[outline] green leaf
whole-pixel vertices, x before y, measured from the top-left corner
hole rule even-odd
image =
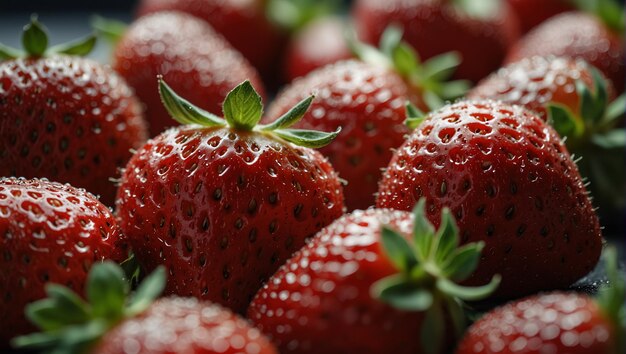
[[[453,4],[458,7],[469,16],[474,18],[481,19],[493,19],[498,12],[501,5],[499,0],[454,0]]]
[[[92,312],[94,316],[114,320],[122,318],[126,297],[128,293],[128,285],[124,280],[124,274],[122,269],[116,264],[110,261],[106,261],[102,263],[94,264],[88,275],[86,288],[87,298],[92,308]]]
[[[421,327],[420,340],[423,352],[427,354],[433,354],[440,353],[444,336],[445,327],[444,314],[442,309],[438,302],[430,307],[426,313]]]
[[[599,107],[592,93],[582,79],[576,80],[576,86],[577,92],[580,98],[580,112],[585,123],[585,126],[594,127],[599,122],[602,117],[604,107]]]
[[[455,281],[462,281],[468,278],[476,269],[480,260],[481,252],[484,247],[484,242],[477,242],[468,244],[456,249],[448,261],[444,263],[443,268],[444,275]]]
[[[606,109],[605,116],[602,123],[602,127],[609,127],[616,123],[624,116],[626,109],[626,93],[622,93],[622,94],[610,103]]]
[[[418,70],[418,58],[417,54],[414,49],[405,43],[402,43],[394,49],[392,55],[392,61],[395,68],[398,73],[402,76],[407,77],[414,73]]]
[[[70,42],[51,47],[48,51],[51,53],[57,53],[78,56],[84,56],[89,54],[95,46],[96,42],[96,35],[89,35],[87,37]]]
[[[31,22],[25,26],[23,30],[22,41],[23,47],[30,56],[38,57],[42,56],[45,52],[47,48],[48,44],[48,37],[44,27],[41,23],[39,23],[36,14],[31,17]]]
[[[436,110],[444,106],[446,104],[445,103],[438,94],[433,91],[429,90],[425,90],[422,95],[425,103],[431,111]]]
[[[284,129],[290,127],[301,119],[307,111],[311,104],[315,96],[312,95],[302,100],[287,112],[273,122],[269,124],[261,126],[259,130],[265,131],[269,131],[279,129]]]
[[[30,322],[34,324],[39,328],[46,331],[56,330],[71,322],[66,322],[66,316],[62,310],[58,308],[57,300],[47,298],[28,304],[25,309],[25,313]]]
[[[223,111],[224,117],[230,126],[236,129],[248,131],[252,130],[260,120],[262,116],[263,110],[262,97],[255,91],[250,82],[246,80],[228,93],[223,104]]]
[[[626,310],[624,300],[626,293],[626,286],[623,274],[618,269],[618,259],[617,250],[614,245],[606,248],[603,255],[606,272],[609,282],[600,288],[597,299],[599,304],[605,315],[609,317],[617,328],[622,328],[623,316]],[[623,336],[617,335],[618,345],[618,349],[623,349],[624,341]],[[622,353],[622,350],[617,351]]]
[[[311,130],[291,129],[278,129],[271,132],[285,140],[300,146],[314,148],[322,147],[330,143],[340,132],[342,128],[338,128],[335,132],[330,132],[330,133]]]
[[[624,13],[624,9],[617,1],[611,0],[599,0],[590,2],[596,2],[596,7],[595,12],[602,20],[607,26],[613,30],[618,33],[623,33],[625,25]]]
[[[418,265],[418,261],[412,248],[404,237],[396,231],[384,225],[381,232],[381,241],[385,254],[396,267],[399,270],[409,273],[414,267]]]
[[[426,198],[420,198],[420,199],[413,209],[413,240],[416,253],[418,259],[423,262],[427,260],[431,252],[433,238],[434,238],[435,229],[426,216],[425,210]]]
[[[437,92],[442,99],[451,100],[465,95],[472,85],[470,81],[466,80],[456,80],[440,83],[440,87]]]
[[[555,129],[561,137],[577,138],[582,132],[581,125],[569,108],[561,104],[555,103],[550,103],[547,105],[548,117],[548,121]]]
[[[432,305],[433,299],[432,295],[428,290],[411,283],[408,279],[400,274],[396,274],[381,279],[373,284],[371,289],[372,297],[377,298],[395,308],[406,311],[425,311]]]
[[[447,52],[428,59],[428,60],[423,63],[424,74],[424,78],[439,81],[447,80],[454,72],[461,62],[461,55],[457,52]]]
[[[208,127],[220,127],[225,126],[226,122],[217,116],[198,107],[181,97],[173,91],[169,85],[168,86],[160,75],[158,78],[159,91],[161,99],[166,109],[173,119],[182,124],[196,124]]]
[[[296,33],[301,29],[314,20],[337,12],[339,4],[336,0],[269,0],[264,2],[267,18],[276,24],[282,29],[290,33]]]
[[[603,133],[594,134],[591,138],[592,142],[596,145],[604,149],[613,149],[618,148],[623,149],[626,145],[626,129],[622,128],[621,129],[617,129],[601,134]]]
[[[595,97],[595,105],[598,111],[599,116],[602,117],[608,102],[607,81],[597,68],[593,66],[590,68],[596,92]]]
[[[124,273],[126,278],[132,287],[133,287],[139,282],[139,278],[141,273],[141,268],[138,261],[132,252],[127,259],[123,261],[120,265]]]
[[[405,112],[406,116],[405,125],[414,130],[426,118],[424,113],[418,108],[409,101],[407,101],[405,105]]]
[[[444,297],[447,307],[447,313],[448,313],[454,328],[455,334],[455,338],[461,338],[465,330],[467,323],[465,313],[462,306],[461,302],[456,298],[448,297]]]
[[[379,44],[380,51],[386,56],[391,58],[395,49],[399,46],[402,40],[403,32],[402,28],[399,25],[393,24],[386,28],[381,36]]]
[[[477,301],[485,298],[494,292],[500,284],[501,278],[499,275],[494,275],[489,283],[485,285],[477,287],[468,287],[459,285],[445,278],[438,278],[436,284],[437,288],[442,292],[448,295],[467,301]]]
[[[164,290],[166,283],[166,272],[165,267],[159,266],[155,271],[145,278],[139,286],[133,296],[126,311],[128,315],[133,316],[145,311],[160,295]]]
[[[448,208],[443,208],[441,215],[441,224],[435,236],[435,246],[434,253],[436,264],[441,264],[448,259],[448,258],[458,246],[459,240],[457,227],[455,221]]]
[[[105,18],[100,16],[93,16],[91,20],[91,27],[96,31],[99,36],[104,37],[106,41],[113,44],[117,43],[122,37],[126,31],[128,26],[125,22]]]
[[[14,59],[23,56],[23,52],[17,49],[4,45],[0,43],[0,61]]]

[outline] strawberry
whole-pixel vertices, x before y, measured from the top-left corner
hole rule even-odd
[[[454,77],[477,81],[499,67],[509,48],[517,39],[519,35],[517,19],[507,4],[497,0],[479,1],[457,0],[448,1],[442,0],[389,0],[385,1],[373,0],[356,0],[352,13],[355,19],[356,30],[360,39],[369,43],[376,43],[389,23],[398,23],[405,28],[404,39],[425,59],[453,50],[458,51],[463,60]]]
[[[92,195],[85,191],[66,184],[35,179],[31,180],[11,178],[0,178],[0,270],[0,316],[3,324],[0,328],[0,349],[7,347],[10,339],[16,335],[30,332],[33,328],[29,325],[24,315],[24,306],[28,303],[44,297],[44,284],[49,281],[60,283],[78,291],[83,291],[87,272],[93,263],[106,259],[121,261],[126,257],[125,244],[118,225],[110,211]]]
[[[140,99],[146,106],[146,115],[149,119],[151,136],[157,135],[174,123],[161,103],[155,79],[158,74],[163,75],[173,88],[185,96],[193,103],[213,113],[220,113],[221,105],[228,92],[241,82],[248,79],[263,93],[263,87],[258,74],[254,68],[216,32],[205,22],[190,15],[179,12],[162,12],[139,18],[127,29],[115,48],[113,66],[135,89]]]
[[[521,104],[534,111],[544,120],[549,120],[561,137],[567,137],[566,144],[571,153],[583,158],[578,163],[578,167],[583,177],[588,177],[590,182],[590,190],[595,199],[595,204],[601,206],[600,211],[609,214],[623,211],[626,204],[624,197],[625,177],[623,162],[623,153],[626,141],[626,131],[620,124],[626,105],[626,94],[614,101],[614,91],[610,82],[594,68],[580,59],[532,57],[507,66],[484,80],[467,95],[471,98],[488,98],[514,104]]]
[[[583,59],[601,70],[613,83],[618,92],[623,91],[625,71],[624,67],[623,20],[620,16],[624,10],[616,9],[609,12],[608,18],[602,19],[595,15],[582,12],[569,12],[558,15],[546,21],[529,32],[512,47],[506,58],[506,63],[512,63],[528,57],[537,56],[564,56]],[[617,19],[612,18],[617,14]]]
[[[458,63],[458,57],[453,53],[447,53],[420,64],[416,54],[407,44],[400,42],[401,32],[391,27],[386,33],[381,44],[384,54],[373,48],[359,43],[354,44],[356,51],[366,62],[346,61],[322,68],[294,82],[280,93],[270,107],[268,116],[276,118],[288,111],[292,106],[312,92],[317,92],[319,96],[297,126],[308,129],[333,130],[342,125],[342,133],[331,143],[320,150],[328,158],[343,179],[349,182],[345,188],[346,206],[350,209],[363,209],[374,204],[374,196],[381,173],[380,169],[387,165],[392,155],[391,149],[401,145],[409,130],[401,123],[405,120],[404,103],[408,98],[424,109],[442,102],[441,97],[452,98],[464,92],[466,83],[461,81],[443,82]]]
[[[188,13],[207,22],[262,73],[266,79],[270,79],[280,52],[284,42],[284,36],[278,27],[272,24],[266,16],[265,0],[250,0],[246,1],[232,0],[141,0],[137,14],[141,16],[151,13],[163,11],[179,11]]]
[[[309,23],[293,35],[287,47],[284,59],[285,63],[284,75],[289,83],[296,78],[307,74],[317,68],[343,60],[352,58],[352,54],[344,38],[344,32],[347,25],[344,20],[337,16],[331,16],[327,17],[322,17]]]
[[[458,248],[458,233],[453,218],[446,208],[442,213],[442,225],[437,233],[425,216],[425,200],[421,200],[415,208],[414,216],[406,212],[378,209],[354,212],[344,216],[321,231],[272,276],[255,297],[248,311],[248,316],[279,348],[282,353],[440,353],[444,346],[444,339],[449,340],[460,334],[464,327],[463,300],[474,300],[484,297],[498,285],[499,278],[495,277],[489,284],[476,288],[468,288],[455,284],[471,274],[479,260],[482,243],[468,245]],[[454,324],[454,329],[445,330],[447,324]]]
[[[196,353],[200,354],[225,353],[243,353],[276,354],[276,350],[259,331],[251,327],[246,321],[220,306],[190,298],[169,297],[155,300],[163,290],[166,280],[166,270],[160,266],[140,284],[135,293],[129,295],[129,285],[125,282],[123,270],[113,262],[104,262],[93,267],[89,274],[85,297],[88,302],[69,289],[58,284],[47,284],[46,288],[49,298],[30,304],[25,311],[30,320],[41,328],[41,333],[16,338],[13,342],[16,347],[32,349],[43,349],[50,353],[78,353],[107,354],[130,353],[139,354]]]
[[[409,210],[419,198],[426,197],[428,201],[428,214],[432,222],[441,208],[449,207],[456,216],[463,242],[483,240],[486,244],[478,270],[466,283],[477,284],[485,282],[497,271],[503,276],[503,284],[493,297],[508,298],[542,290],[566,287],[590,271],[598,261],[602,242],[599,224],[576,166],[557,133],[537,115],[520,107],[495,101],[465,101],[446,106],[421,119],[421,123],[395,154],[382,178],[376,203],[377,207]]]
[[[538,25],[549,18],[566,11],[573,10],[574,8],[569,0],[507,0],[507,2],[517,16],[520,24],[520,28],[523,33],[527,32],[532,28]]]
[[[130,149],[140,146],[146,138],[146,130],[138,101],[124,81],[110,69],[93,61],[77,57],[89,52],[95,43],[95,38],[91,36],[80,41],[47,48],[48,39],[44,27],[33,17],[30,24],[26,26],[23,37],[26,53],[0,45],[0,71],[0,176],[44,177],[82,187],[95,194],[100,194],[104,203],[112,204],[115,193],[115,185],[108,180],[117,176],[118,168],[122,167],[131,156]]]
[[[343,213],[343,198],[340,183],[330,164],[317,152],[306,147],[322,146],[330,141],[337,133],[289,129],[305,112],[312,98],[305,99],[273,124],[256,126],[263,112],[260,98],[248,81],[238,85],[225,99],[223,108],[225,120],[202,110],[176,95],[162,80],[160,86],[162,98],[168,110],[178,122],[195,124],[170,129],[147,143],[131,159],[122,178],[117,201],[117,215],[141,265],[150,270],[161,264],[167,265],[171,276],[166,289],[167,293],[199,297],[223,304],[238,312],[243,311],[264,280],[269,276],[296,250],[302,246],[307,239]]]
[[[615,354],[624,352],[624,298],[625,294],[623,274],[618,274],[615,248],[611,248],[606,250],[611,282],[602,291],[598,299],[582,294],[557,292],[536,295],[510,303],[486,314],[471,326],[457,349],[456,354],[498,353],[503,354],[523,353],[527,354],[558,353],[582,354],[586,353],[603,354]]]

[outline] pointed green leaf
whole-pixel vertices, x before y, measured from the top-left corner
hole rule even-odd
[[[405,112],[406,116],[405,125],[412,129],[414,129],[426,118],[424,113],[418,108],[409,101],[407,101],[405,105]]]
[[[603,120],[602,127],[609,127],[620,120],[624,116],[626,109],[626,93],[622,93],[621,95],[614,100],[609,104],[605,113],[605,116]]]
[[[93,29],[97,32],[98,36],[104,37],[106,41],[113,44],[117,43],[122,37],[126,31],[128,26],[125,22],[105,18],[100,16],[93,16],[90,22]]]
[[[602,117],[602,111],[605,107],[598,107],[596,100],[590,90],[587,86],[582,79],[576,80],[576,87],[578,95],[580,99],[580,112],[582,116],[583,121],[585,122],[585,126],[593,127],[599,122]]]
[[[78,56],[84,56],[90,53],[95,46],[96,42],[96,36],[92,34],[86,37],[70,42],[51,47],[48,51],[51,53],[57,53]]]
[[[461,55],[457,52],[447,52],[428,59],[428,60],[423,63],[424,75],[425,79],[431,79],[437,81],[441,81],[449,79],[461,62]]]
[[[386,226],[382,226],[381,237],[382,244],[385,254],[398,270],[406,272],[410,272],[418,263],[417,259],[412,248],[404,237],[396,231]]]
[[[457,227],[455,221],[448,208],[443,208],[441,214],[441,224],[435,236],[435,247],[434,251],[437,264],[441,264],[446,261],[458,246],[459,240]]]
[[[395,68],[398,73],[402,76],[407,77],[417,72],[418,68],[418,64],[419,60],[417,54],[414,49],[405,43],[402,43],[394,49],[392,55],[392,61]]]
[[[160,97],[167,111],[173,119],[182,124],[196,124],[208,127],[220,127],[225,126],[226,122],[217,116],[198,107],[181,97],[172,90],[170,86],[166,84],[162,77],[159,77],[158,80]]]
[[[110,319],[117,319],[122,316],[126,298],[128,291],[128,285],[124,280],[124,274],[122,269],[116,264],[110,261],[106,261],[102,263],[94,264],[88,275],[86,288],[87,298],[92,308],[93,315],[99,317]]]
[[[45,52],[47,48],[48,44],[48,37],[45,29],[41,23],[39,23],[36,14],[31,17],[31,22],[25,26],[23,30],[22,41],[23,47],[29,55],[36,57],[42,56]]]
[[[428,354],[434,354],[441,353],[442,344],[444,336],[445,326],[444,313],[439,303],[434,303],[426,312],[421,328],[420,336],[420,340],[422,348],[422,352]]]
[[[601,117],[603,116],[608,102],[607,81],[604,77],[596,67],[591,66],[590,68],[596,92],[595,97],[595,105],[599,115]]]
[[[612,130],[603,134],[602,133],[594,134],[591,138],[592,142],[596,145],[604,149],[613,149],[618,148],[623,149],[626,145],[626,131],[624,128]]]
[[[330,143],[340,132],[342,128],[338,128],[335,132],[330,133],[310,130],[292,129],[278,129],[271,132],[285,140],[300,146],[314,148],[322,147]]]
[[[472,85],[470,81],[466,80],[455,80],[453,81],[444,82],[440,83],[440,87],[437,92],[442,99],[451,100],[465,95]]]
[[[413,240],[416,253],[418,259],[423,262],[428,259],[430,254],[435,231],[434,227],[426,217],[425,209],[426,199],[421,197],[420,199],[413,209]]]
[[[438,94],[434,92],[429,90],[425,90],[422,95],[425,103],[431,111],[437,110],[445,105],[445,103]]]
[[[120,263],[120,266],[123,270],[125,277],[132,287],[133,287],[138,283],[141,272],[141,268],[134,254],[132,252],[127,259]]]
[[[164,289],[166,284],[166,272],[165,267],[159,266],[156,270],[144,279],[139,285],[130,302],[126,311],[128,315],[133,316],[145,311],[160,295]]]
[[[14,59],[23,56],[23,52],[17,49],[4,45],[0,43],[0,61]]]
[[[284,129],[290,127],[301,119],[307,111],[311,104],[315,96],[312,95],[302,100],[287,112],[273,122],[269,124],[261,126],[259,130],[265,131],[269,131],[279,129]]]
[[[381,279],[373,284],[371,289],[372,297],[376,298],[384,302],[397,309],[408,311],[425,311],[430,307],[433,301],[432,294],[426,289],[411,283],[407,278],[400,274],[395,274]]]
[[[11,344],[14,348],[19,349],[41,350],[41,349],[54,347],[57,344],[62,341],[63,333],[58,331],[56,332],[49,332],[35,333],[14,338],[11,342]]]
[[[58,308],[58,302],[52,299],[47,298],[29,304],[26,306],[25,313],[30,322],[34,324],[39,328],[46,331],[55,330],[62,327],[67,324],[72,323],[71,321],[68,322],[65,314],[62,310]]]
[[[402,28],[396,24],[392,24],[386,28],[381,36],[379,44],[380,51],[385,55],[391,58],[395,49],[399,46],[402,40],[403,32]]]
[[[623,275],[618,269],[618,259],[617,250],[614,245],[606,248],[603,255],[606,272],[609,282],[599,289],[598,297],[598,302],[604,313],[612,319],[615,324],[619,325],[621,321],[620,316],[624,314],[625,309],[624,300],[626,293],[626,286]]]
[[[569,108],[561,104],[555,103],[551,103],[547,105],[548,117],[548,121],[555,129],[561,137],[577,138],[581,134],[583,129],[581,124],[575,116],[569,109]]]
[[[484,248],[484,242],[477,242],[468,244],[456,249],[454,253],[442,267],[444,275],[456,282],[465,280],[474,272],[478,265],[480,258],[482,249]]]
[[[249,131],[255,127],[262,117],[263,109],[262,98],[254,89],[249,81],[245,81],[230,91],[226,97],[222,107],[224,116],[229,125],[234,128]]]
[[[469,301],[475,301],[484,299],[494,292],[500,284],[501,278],[499,275],[494,275],[489,283],[485,285],[477,287],[468,287],[459,285],[445,278],[438,278],[436,284],[437,288],[442,292],[450,296],[456,297],[462,300]]]
[[[26,307],[26,317],[33,323],[43,330],[50,331],[68,325],[82,323],[88,320],[90,316],[88,306],[78,295],[68,288],[57,284],[48,284],[46,287],[48,298],[37,301],[30,304]]]
[[[393,64],[390,58],[386,56],[376,48],[372,46],[359,41],[354,30],[346,31],[346,43],[351,52],[354,56],[362,61],[373,65],[382,67],[387,68],[393,68]]]

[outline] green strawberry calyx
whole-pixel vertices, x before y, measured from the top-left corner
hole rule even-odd
[[[626,24],[626,19],[623,5],[617,0],[569,0],[580,10],[593,14],[603,21],[605,25],[622,37]]]
[[[626,306],[624,302],[626,294],[626,284],[624,280],[624,275],[618,270],[618,260],[617,249],[613,246],[605,248],[604,256],[604,260],[606,272],[608,280],[608,284],[600,288],[596,298],[598,304],[605,315],[612,323],[615,329],[614,334],[616,337],[616,349],[615,353],[624,353],[626,350],[626,345],[624,335],[626,331]]]
[[[300,146],[316,148],[329,144],[339,133],[341,129],[329,133],[312,130],[296,129],[289,128],[301,119],[309,108],[314,96],[309,96],[298,103],[283,115],[271,123],[262,125],[258,124],[262,117],[263,111],[263,106],[261,97],[252,86],[249,81],[245,81],[229,92],[224,101],[222,109],[223,113],[223,118],[198,107],[176,94],[166,83],[163,78],[159,77],[159,90],[163,104],[173,119],[182,124],[194,124],[206,127],[227,127],[240,131],[253,131],[274,136]]]
[[[163,291],[166,281],[166,272],[164,267],[160,266],[139,284],[136,291],[131,294],[129,284],[125,279],[123,269],[114,262],[106,261],[94,265],[87,276],[85,300],[68,288],[58,284],[48,283],[45,289],[48,297],[27,305],[25,312],[28,319],[43,332],[17,337],[11,342],[15,348],[34,350],[44,353],[84,353],[110,329],[126,318],[134,317],[146,310]]]
[[[405,105],[406,117],[404,124],[411,129],[415,129],[424,121],[426,117],[426,113],[423,112],[409,101],[407,101]]]
[[[414,218],[412,242],[407,241],[400,233],[384,225],[382,231],[382,245],[386,255],[399,272],[382,279],[371,285],[371,295],[395,308],[406,311],[425,311],[424,322],[421,327],[421,341],[425,353],[440,353],[445,331],[446,316],[451,319],[457,337],[461,336],[466,326],[466,319],[463,309],[465,301],[474,301],[484,299],[496,289],[500,282],[500,276],[496,274],[487,285],[476,287],[469,287],[456,284],[468,278],[477,268],[484,242],[472,243],[459,246],[459,233],[455,221],[448,208],[442,209],[440,226],[437,231],[426,217],[425,210],[426,201],[424,197],[418,201],[413,211]]]
[[[402,40],[403,30],[398,26],[390,24],[382,34],[379,45],[379,49],[356,40],[353,36],[349,36],[348,43],[353,53],[361,60],[374,65],[378,65],[392,69],[405,79],[409,84],[421,91],[422,100],[429,109],[433,110],[444,106],[446,100],[451,100],[463,96],[470,87],[470,82],[466,80],[458,80],[448,81],[461,62],[461,56],[456,52],[447,52],[431,58],[422,63],[417,52],[408,44]]]
[[[47,29],[38,20],[37,15],[32,15],[29,23],[23,27],[22,42],[23,50],[13,48],[0,43],[0,60],[8,60],[26,57],[33,58],[37,58],[57,54],[62,54],[78,56],[84,56],[90,53],[94,47],[96,42],[96,37],[92,34],[80,39],[66,43],[48,47],[49,43]]]
[[[299,30],[315,19],[327,16],[339,12],[340,4],[338,0],[268,0],[266,3],[266,12],[267,18],[282,29],[291,32],[295,32]]]
[[[91,18],[90,22],[91,26],[99,37],[103,38],[109,43],[114,46],[116,44],[117,44],[127,30],[129,26],[124,22],[113,19],[101,17],[96,15]]]

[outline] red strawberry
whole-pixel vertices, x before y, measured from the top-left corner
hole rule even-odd
[[[0,176],[45,177],[85,188],[92,193],[101,195],[103,202],[112,204],[115,193],[115,185],[108,180],[118,176],[118,168],[124,166],[131,154],[129,149],[139,147],[146,138],[146,130],[138,102],[130,89],[120,77],[107,67],[93,61],[74,56],[89,53],[95,42],[94,37],[88,37],[84,41],[61,45],[47,49],[47,34],[34,17],[31,23],[25,27],[24,37],[26,54],[10,48],[0,47],[0,59],[8,59],[0,63],[0,142]]]
[[[284,74],[288,82],[292,81],[296,78],[307,74],[315,69],[344,59],[348,59],[353,56],[346,42],[344,34],[347,25],[344,20],[337,16],[331,16],[320,18],[311,22],[294,34],[287,48],[285,56],[285,65]]]
[[[169,126],[176,124],[170,117],[161,103],[155,79],[157,75],[163,75],[173,88],[185,96],[193,103],[213,113],[220,113],[221,105],[228,92],[241,82],[248,79],[263,93],[263,86],[255,69],[217,33],[205,22],[190,15],[178,12],[163,12],[140,18],[133,23],[116,46],[113,66],[135,89],[140,99],[145,103],[152,136],[158,135]]]
[[[140,263],[149,270],[160,264],[167,265],[171,276],[166,293],[193,296],[224,304],[238,312],[243,311],[258,288],[293,252],[302,246],[307,239],[343,213],[343,198],[340,183],[330,164],[317,152],[302,146],[322,146],[338,134],[286,129],[302,117],[312,98],[305,99],[274,124],[255,126],[263,114],[260,98],[248,81],[241,84],[227,96],[223,108],[226,121],[196,107],[174,94],[168,86],[161,82],[161,93],[167,109],[180,122],[196,124],[170,129],[147,143],[130,161],[122,178],[117,203],[117,212],[124,230]]]
[[[305,77],[295,81],[281,92],[270,107],[268,116],[275,118],[285,113],[294,105],[314,91],[318,97],[312,104],[311,108],[297,126],[303,128],[327,131],[344,128],[338,138],[320,150],[330,161],[343,179],[347,180],[346,193],[346,206],[350,209],[364,209],[374,204],[374,197],[381,174],[381,169],[387,165],[392,155],[391,149],[401,145],[409,130],[401,123],[405,120],[404,103],[409,99],[427,111],[427,102],[437,106],[442,100],[439,96],[450,99],[463,93],[466,83],[459,81],[443,82],[458,63],[458,58],[451,52],[422,63],[417,63],[417,56],[410,47],[400,41],[401,33],[394,29],[389,29],[381,46],[387,51],[385,55],[368,46],[357,44],[357,50],[367,63],[352,61],[340,62],[313,72]]]
[[[624,64],[625,58],[622,31],[623,25],[615,24],[613,28],[594,15],[581,12],[569,12],[551,18],[535,28],[519,41],[509,52],[506,59],[507,63],[517,62],[523,58],[535,56],[565,56],[583,59],[601,70],[613,83],[619,93],[623,90],[625,73]],[[623,10],[617,10],[619,15]]]
[[[0,268],[0,316],[3,324],[0,328],[0,348],[6,348],[10,339],[16,335],[27,333],[33,329],[24,317],[24,306],[28,303],[44,297],[44,284],[49,281],[63,284],[77,291],[83,291],[87,272],[93,263],[106,259],[121,261],[127,257],[120,230],[111,212],[92,195],[80,189],[47,180],[30,180],[0,177]]]
[[[520,24],[520,28],[523,33],[527,32],[532,28],[538,25],[549,18],[566,11],[574,9],[570,1],[566,0],[507,0],[507,2],[516,14]]]
[[[484,1],[406,0],[356,0],[353,10],[353,14],[358,35],[364,42],[377,43],[385,28],[392,23],[398,23],[405,28],[404,39],[425,59],[453,50],[459,52],[462,60],[455,77],[477,81],[499,67],[509,48],[517,39],[519,34],[517,20],[507,4],[496,0]]]
[[[594,68],[583,61],[569,58],[552,58],[535,57],[511,64],[484,80],[467,95],[471,98],[488,98],[514,104],[521,104],[537,113],[544,120],[549,120],[562,137],[567,137],[566,144],[571,153],[583,158],[577,163],[582,176],[590,179],[590,190],[602,213],[622,213],[626,202],[624,198],[625,176],[623,165],[623,154],[626,142],[626,132],[620,124],[625,108],[624,95],[610,104],[614,97],[614,91],[610,82]]]
[[[442,227],[436,232],[424,215],[425,200],[421,200],[415,210],[415,218],[406,212],[376,209],[356,211],[337,220],[319,233],[302,249],[295,254],[266,284],[255,297],[248,311],[248,316],[279,348],[282,353],[441,353],[444,338],[451,339],[464,329],[463,300],[475,300],[485,296],[497,286],[498,279],[483,287],[470,289],[454,284],[471,274],[479,260],[482,244],[473,244],[458,248],[458,233],[453,219],[447,210],[442,214]],[[454,323],[454,329],[446,330],[445,325]]]
[[[481,261],[475,274],[468,280],[468,284],[479,284],[485,282],[497,271],[503,276],[503,283],[495,295],[505,298],[527,294],[540,290],[566,287],[591,270],[598,260],[602,241],[599,224],[576,166],[556,132],[537,115],[520,107],[494,101],[467,101],[449,105],[428,115],[394,156],[381,181],[377,201],[377,207],[409,210],[419,198],[426,197],[428,201],[428,214],[433,223],[441,207],[449,207],[456,216],[463,242],[483,240],[486,244]]]
[[[587,295],[572,293],[552,293],[536,295],[510,303],[486,314],[472,325],[459,345],[456,354],[471,354],[488,353],[511,354],[517,353],[532,354],[555,353],[584,354],[588,353],[601,354],[615,354],[624,352],[624,333],[623,322],[624,306],[624,284],[623,275],[616,272],[615,248],[609,251],[613,268],[611,272],[612,280],[608,288],[604,289],[597,301]]]
[[[276,354],[276,350],[258,330],[253,328],[243,319],[217,305],[199,301],[193,298],[163,298],[153,302],[163,290],[166,280],[164,267],[160,267],[140,284],[136,292],[129,296],[128,284],[124,280],[122,268],[111,262],[94,265],[89,275],[86,291],[87,303],[69,289],[57,284],[48,284],[46,288],[49,298],[30,304],[26,312],[30,320],[44,332],[14,339],[13,343],[18,347],[32,349],[43,349],[47,352],[71,353],[116,354],[121,353],[148,354],[195,353],[202,354],[225,353],[241,353]]]
[[[215,30],[226,38],[230,44],[245,56],[266,78],[270,78],[284,41],[283,35],[279,29],[270,22],[266,15],[265,0],[249,0],[245,1],[233,0],[142,0],[139,5],[138,14],[142,16],[150,13],[162,11],[183,11],[208,22]]]

